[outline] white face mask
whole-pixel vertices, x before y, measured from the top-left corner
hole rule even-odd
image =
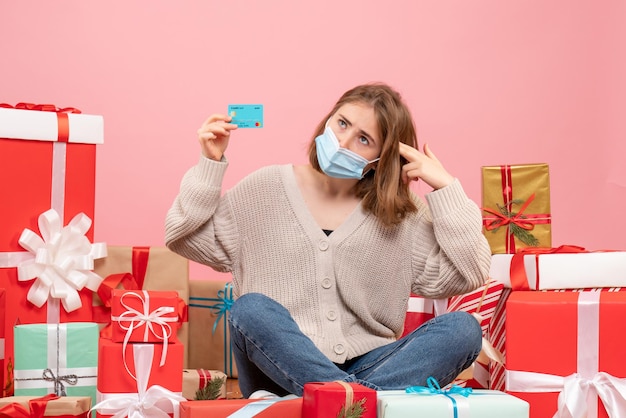
[[[378,161],[379,157],[370,161],[350,150],[340,147],[337,137],[327,123],[324,132],[315,138],[318,162],[324,173],[331,177],[349,179],[361,179],[365,173],[363,171],[368,164]]]

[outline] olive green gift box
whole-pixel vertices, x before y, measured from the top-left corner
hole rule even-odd
[[[92,404],[96,403],[96,388],[97,374],[99,329],[98,324],[87,322],[76,322],[56,324],[34,324],[18,325],[14,327],[15,354],[14,383],[16,396],[41,396],[51,393],[55,393],[60,396],[88,396],[92,398]]]

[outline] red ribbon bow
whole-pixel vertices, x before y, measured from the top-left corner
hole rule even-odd
[[[29,407],[27,408],[16,402],[6,405],[0,409],[0,418],[42,418],[44,416],[48,401],[59,399],[59,395],[51,394],[46,395],[46,396],[29,400]]]

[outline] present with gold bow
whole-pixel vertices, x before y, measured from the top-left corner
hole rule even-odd
[[[97,293],[93,298],[93,319],[103,327],[111,322],[111,306],[114,289],[130,291],[174,291],[182,301],[184,306],[175,306],[181,321],[177,326],[176,337],[184,345],[184,366],[188,363],[189,325],[187,321],[187,305],[189,298],[189,260],[163,247],[137,246],[107,246],[107,257],[99,259],[95,262],[94,271],[104,279]],[[103,330],[103,336],[111,338],[110,327],[107,331]]]
[[[68,396],[60,397],[58,395],[50,394],[42,397],[26,396],[15,396],[0,398],[0,418],[50,418],[54,417],[59,418],[88,418],[91,405],[91,397]]]
[[[549,176],[549,168],[547,164],[526,164],[518,165],[482,166],[482,202],[484,233],[490,245],[492,254],[514,254],[519,248],[530,247],[551,247],[550,181]]]
[[[19,325],[14,327],[15,351],[14,387],[16,396],[41,396],[52,393],[61,396],[90,396],[95,403],[98,354],[98,347],[99,329],[95,323],[64,323],[62,324],[35,324]]]

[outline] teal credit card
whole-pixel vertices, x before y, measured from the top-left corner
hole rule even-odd
[[[228,107],[228,115],[232,117],[231,123],[236,124],[240,128],[263,128],[263,104],[230,104]]]

